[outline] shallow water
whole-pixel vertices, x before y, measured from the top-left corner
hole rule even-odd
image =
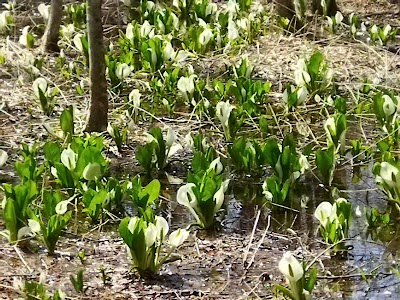
[[[378,188],[371,170],[373,165],[371,162],[368,166],[354,169],[349,165],[337,170],[333,185],[339,188],[341,196],[349,200],[353,206],[353,219],[349,235],[350,239],[347,243],[350,248],[346,257],[337,256],[333,257],[323,256],[322,261],[327,271],[336,277],[327,284],[336,299],[400,299],[400,277],[396,275],[399,261],[397,253],[400,248],[400,232],[396,231],[389,232],[381,237],[384,241],[375,238],[368,232],[364,209],[377,208],[382,212],[387,205],[386,196]],[[315,241],[321,239],[318,235],[318,225],[313,217],[313,212],[320,202],[331,200],[330,193],[313,178],[307,177],[296,189],[291,196],[291,210],[265,204],[264,198],[260,184],[250,184],[247,179],[243,182],[231,181],[231,188],[226,200],[226,212],[223,222],[223,230],[227,235],[232,232],[246,234],[250,233],[254,225],[258,207],[262,210],[261,216],[256,227],[263,231],[266,226],[266,216],[271,214],[271,223],[270,230],[274,232],[285,233],[287,228],[295,230],[299,236],[304,237],[309,247],[318,254],[324,251],[324,245]],[[173,214],[174,223],[191,221],[178,207],[179,215]],[[362,213],[358,215],[354,214],[358,206]],[[306,207],[302,207],[301,202],[307,200]],[[366,280],[362,278],[361,274],[366,274]],[[320,277],[325,272],[320,271]]]

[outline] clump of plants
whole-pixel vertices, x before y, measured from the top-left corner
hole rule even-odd
[[[314,217],[319,221],[319,230],[320,234],[325,242],[332,247],[334,253],[335,252],[347,249],[346,248],[344,241],[348,236],[350,226],[352,218],[352,206],[350,202],[343,198],[338,198],[333,204],[325,201],[319,204],[314,213]]]
[[[163,264],[168,263],[168,260],[175,249],[179,247],[189,236],[189,232],[184,229],[179,229],[171,233],[168,238],[169,251],[164,255],[162,255],[162,250],[164,245],[167,240],[166,238],[169,230],[169,226],[166,220],[162,217],[152,215],[152,213],[148,213],[144,216],[140,217],[127,217],[120,222],[119,229],[120,235],[124,241],[128,248],[129,253],[132,260],[132,267],[137,271],[139,275],[144,277],[154,275],[158,273]]]
[[[304,263],[300,263],[291,252],[286,252],[283,256],[279,263],[278,267],[280,272],[285,276],[287,281],[289,285],[289,289],[282,285],[274,285],[274,292],[276,295],[281,294],[287,299],[298,300],[304,300],[311,299],[311,295],[317,281],[317,275],[318,271],[315,266],[311,271]]]
[[[178,203],[186,207],[195,219],[196,220],[196,224],[205,229],[212,228],[215,224],[216,220],[215,217],[220,210],[224,202],[225,194],[229,184],[230,179],[224,180],[223,175],[223,166],[218,157],[209,164],[203,160],[195,157],[192,163],[192,169],[188,175],[188,182],[184,186],[180,187],[177,193],[177,199]]]

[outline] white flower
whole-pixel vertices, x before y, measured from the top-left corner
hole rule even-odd
[[[181,187],[180,187],[177,193],[177,202],[182,205],[188,208],[191,213],[195,218],[198,224],[199,224],[203,223],[201,222],[199,217],[194,208],[197,207],[197,200],[195,195],[192,189],[196,186],[195,185],[194,183],[188,183]]]
[[[128,97],[130,102],[132,102],[133,108],[135,111],[140,107],[141,99],[140,101],[141,95],[141,94],[139,90],[137,89],[133,89],[130,93]]]
[[[56,170],[56,168],[52,166],[50,170],[51,170],[51,174],[56,178],[58,178],[57,168]]]
[[[79,33],[74,36],[73,41],[75,46],[79,52],[83,52],[83,47],[82,40],[81,40],[83,36],[83,35]]]
[[[28,220],[28,225],[32,232],[35,233],[39,233],[41,229],[40,230],[40,225],[38,221],[31,219]]]
[[[234,21],[231,18],[228,22],[228,28],[227,26],[228,32],[227,36],[229,41],[233,41],[237,39],[239,36],[239,34]]]
[[[162,217],[158,216],[156,216],[155,219],[155,224],[157,231],[157,239],[161,241],[164,239],[167,234],[169,230],[169,226],[167,221]]]
[[[225,180],[224,182],[215,194],[214,193],[213,199],[215,203],[214,211],[213,212],[214,214],[218,212],[220,209],[224,201],[224,194],[229,184],[230,180],[228,179],[229,180]]]
[[[308,161],[306,157],[307,156],[301,155],[300,155],[299,159],[299,163],[301,167],[300,171],[302,175],[303,173],[304,175],[305,170],[308,170],[310,166]]]
[[[134,31],[133,33],[134,28],[132,24],[133,23],[129,23],[127,26],[126,30],[126,34],[125,34],[128,39],[133,39],[134,37]]]
[[[36,97],[39,99],[40,99],[39,89],[45,96],[47,95],[47,91],[48,85],[46,79],[39,77],[33,82],[32,87]]]
[[[208,169],[210,170],[214,170],[215,172],[215,174],[220,174],[223,170],[223,166],[220,160],[220,157],[217,157],[217,158],[213,160],[210,164]]]
[[[170,148],[176,140],[177,138],[176,134],[172,128],[170,127],[168,127],[166,140],[166,144],[165,142],[167,148]]]
[[[154,224],[153,223],[149,223],[146,228],[144,233],[145,235],[145,241],[146,247],[151,247],[156,241],[158,234],[158,230]]]
[[[343,16],[340,11],[337,11],[335,15],[335,19],[336,25],[342,24],[341,23],[343,20]]]
[[[30,227],[29,226],[25,226],[21,228],[20,228],[17,233],[17,239],[19,240],[23,238],[28,236],[32,236],[33,234],[33,233]]]
[[[222,101],[218,103],[216,107],[216,113],[218,118],[224,127],[224,128],[228,128],[229,117],[230,117],[231,112],[235,107],[228,102],[229,101],[225,102]]]
[[[140,34],[142,38],[148,37],[149,36],[151,38],[152,27],[148,21],[146,20],[141,26],[140,30]]]
[[[370,32],[373,34],[377,34],[378,32],[378,28],[375,24],[370,28]]]
[[[314,213],[314,217],[318,220],[323,227],[326,228],[327,224],[330,223],[337,218],[336,211],[336,205],[332,205],[331,203],[324,201],[319,204]]]
[[[167,158],[169,158],[173,156],[177,151],[178,153],[178,151],[183,149],[182,145],[178,143],[176,143],[172,145],[169,149],[167,154]]]
[[[294,73],[295,79],[296,84],[299,86],[303,86],[307,84],[311,81],[311,78],[307,70],[307,67],[304,59],[299,59],[297,63],[297,65],[296,69]]]
[[[164,46],[163,53],[163,57],[165,61],[172,60],[175,56],[176,54],[170,42],[166,41]]]
[[[387,162],[382,162],[380,165],[381,169],[380,170],[380,176],[385,183],[391,188],[400,186],[400,176],[399,169],[391,164]]]
[[[0,149],[0,167],[2,167],[6,162],[8,158],[8,155],[6,151]]]
[[[291,282],[297,282],[303,277],[304,271],[302,266],[298,261],[290,252],[286,252],[283,256],[279,263],[278,268],[279,266],[279,271]]]
[[[96,162],[94,163],[89,163],[85,168],[83,171],[83,178],[89,181],[94,180],[97,178],[100,178],[102,174],[101,170],[101,166],[97,163]]]
[[[126,78],[131,74],[131,70],[129,66],[125,63],[121,63],[123,64],[119,64],[116,69],[116,76],[121,80],[125,79]]]
[[[8,24],[8,19],[10,15],[10,11],[6,10],[0,13],[0,30],[6,28],[7,28]]]
[[[189,236],[189,231],[182,229],[178,228],[180,229],[176,230],[169,235],[169,242],[171,245],[171,246],[176,248],[180,246]]]
[[[19,38],[19,43],[25,46],[26,47],[28,47],[28,40],[29,30],[30,26],[25,26],[22,31],[22,33],[20,37]]]
[[[179,50],[174,59],[175,62],[179,64],[184,63],[182,62],[186,61],[189,56],[189,53],[184,50]]]
[[[215,3],[209,3],[206,8],[205,13],[206,17],[207,16],[211,14],[214,14],[217,10],[217,4]]]
[[[236,22],[239,28],[244,31],[245,30],[247,29],[249,23],[248,20],[249,19],[243,18],[239,20],[236,21],[238,22]]]
[[[306,87],[303,86],[301,87],[297,90],[297,105],[299,105],[303,103],[307,97],[308,95],[308,91]]]
[[[135,216],[136,217],[131,218],[128,224],[128,227],[127,227],[130,232],[133,233],[137,223],[138,223],[140,219],[139,218]]]
[[[207,28],[202,31],[202,32],[199,36],[199,42],[202,46],[206,46],[209,42],[213,35],[213,33],[211,29]]]
[[[191,75],[188,77],[183,77],[183,76],[178,80],[177,87],[180,92],[184,95],[187,100],[189,100],[189,95],[190,97],[193,95],[195,87],[194,82],[195,77],[196,79],[196,75]]]
[[[65,167],[72,171],[73,170],[76,168],[76,164],[77,156],[73,150],[69,147],[68,148],[63,150],[61,154],[61,161]]]
[[[65,26],[63,25],[61,25],[61,32],[63,36],[69,39],[71,38],[75,31],[75,28],[73,24],[72,23]]]
[[[229,0],[227,6],[226,10],[231,16],[236,15],[236,14],[239,9],[239,7],[236,1],[234,0]]]
[[[387,26],[386,24],[383,30],[383,33],[384,37],[387,37],[389,34],[392,28],[391,27],[388,23]]]
[[[329,138],[331,138],[331,136],[336,136],[336,128],[335,121],[334,117],[329,117],[324,124],[324,128]]]
[[[385,114],[387,118],[388,117],[392,116],[395,112],[397,110],[395,105],[392,99],[389,95],[385,95],[384,94],[383,99],[384,97],[383,110]]]
[[[49,13],[50,5],[47,5],[43,3],[42,3],[38,6],[38,10],[40,14],[43,18],[46,22],[47,21],[49,17]]]
[[[64,200],[62,201],[61,201],[56,205],[55,210],[58,215],[62,215],[66,213],[67,211],[67,207],[70,202],[70,200]]]

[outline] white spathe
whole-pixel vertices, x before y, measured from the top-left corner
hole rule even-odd
[[[171,233],[169,236],[169,242],[171,245],[171,246],[176,248],[183,244],[183,243],[189,236],[189,231],[179,228]]]
[[[128,227],[127,227],[130,232],[133,233],[137,223],[139,222],[139,218],[135,216],[136,217],[132,217],[129,222],[128,225]]]
[[[66,167],[71,171],[73,171],[76,167],[77,156],[75,152],[69,147],[68,148],[63,150],[61,154],[61,160],[62,164]]]
[[[46,22],[48,20],[49,16],[50,5],[47,5],[43,3],[41,3],[40,5],[39,3],[38,10],[40,14]]]
[[[381,169],[380,170],[380,176],[385,183],[390,187],[392,188],[400,186],[400,176],[399,169],[391,164],[387,162],[382,162],[380,165]]]
[[[55,208],[55,212],[59,215],[62,215],[66,213],[67,211],[68,204],[69,204],[71,200],[67,199],[69,200],[64,200],[59,202],[56,206]]]
[[[145,237],[145,243],[148,248],[152,246],[156,241],[158,234],[158,230],[155,224],[151,223],[149,223],[146,228],[144,233]]]
[[[125,63],[121,63],[123,64],[119,64],[116,69],[116,76],[121,80],[125,79],[126,78],[131,74],[131,70],[129,66]]]
[[[135,111],[140,107],[141,99],[140,101],[141,95],[141,94],[139,90],[137,89],[133,89],[130,93],[128,97],[130,102],[132,102],[133,108]]]
[[[199,42],[202,46],[206,46],[210,41],[213,35],[213,33],[211,29],[207,28],[205,28],[201,33],[199,36]]]
[[[39,77],[33,82],[32,87],[35,95],[38,99],[40,98],[39,89],[46,97],[47,93],[47,90],[48,86],[47,82],[45,78]]]
[[[83,178],[89,181],[91,181],[101,177],[102,173],[101,171],[101,167],[98,163],[94,162],[95,163],[89,163],[85,168],[83,172]]]
[[[285,252],[283,256],[279,263],[278,267],[280,272],[291,282],[297,282],[303,277],[304,271],[302,266],[298,260],[290,253],[292,252]]]
[[[235,107],[228,102],[229,101],[225,102],[222,101],[218,103],[216,107],[216,113],[218,118],[224,127],[227,128],[228,126],[229,118],[232,111]]]
[[[128,39],[133,39],[134,37],[134,28],[132,24],[133,23],[129,23],[127,26],[126,30],[126,34],[125,34]]]
[[[177,193],[177,202],[182,205],[188,208],[191,213],[195,218],[198,224],[202,224],[198,215],[194,208],[195,207],[197,207],[197,200],[195,195],[193,191],[193,187],[195,187],[195,183],[188,183],[181,187],[180,187]]]
[[[395,113],[397,109],[395,104],[394,103],[392,98],[388,95],[383,95],[384,102],[383,105],[383,110],[387,118],[388,117],[392,116]]]
[[[215,174],[220,174],[223,170],[223,166],[220,160],[220,157],[217,157],[217,158],[213,160],[210,164],[208,169],[210,170],[210,169],[215,171]]]
[[[28,225],[32,232],[35,233],[39,233],[41,229],[40,230],[40,225],[38,221],[31,219],[28,220]]]
[[[314,213],[314,217],[318,220],[323,227],[326,228],[327,224],[330,223],[337,218],[336,209],[336,205],[332,205],[331,203],[324,201],[319,204]]]
[[[6,151],[0,149],[0,167],[2,167],[6,162],[8,158],[8,155]]]
[[[155,219],[155,224],[157,231],[157,239],[161,241],[164,240],[164,239],[167,234],[169,230],[169,226],[167,220],[166,222],[165,218],[158,216],[156,216]]]

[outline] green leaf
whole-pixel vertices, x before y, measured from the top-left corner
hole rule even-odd
[[[68,143],[72,141],[72,137],[74,134],[74,125],[73,106],[71,105],[66,108],[63,111],[60,118],[60,126],[64,134],[64,137]]]
[[[53,167],[56,162],[60,162],[62,149],[61,150],[61,146],[59,146],[59,144],[52,142],[46,142],[44,146],[43,145],[43,150],[46,161],[48,161]]]
[[[323,61],[323,55],[321,52],[317,51],[311,56],[307,65],[308,70],[312,78],[315,78],[317,74],[318,75],[322,61]]]
[[[317,280],[318,270],[316,266],[314,266],[311,271],[307,281],[304,287],[304,289],[308,291],[311,294],[313,290]]]
[[[274,285],[273,289],[273,293],[277,296],[279,291],[281,293],[286,297],[292,299],[296,299],[293,295],[290,290],[285,287],[281,285]]]
[[[160,191],[161,186],[159,181],[155,179],[156,180],[152,180],[139,194],[139,196],[140,198],[144,196],[144,195],[148,195],[147,204],[148,205],[152,204],[159,197]]]
[[[154,145],[153,143],[149,143],[144,146],[138,147],[138,149],[135,154],[136,158],[141,166],[145,169],[148,174],[150,174],[152,169],[152,164],[154,149]]]
[[[83,281],[83,269],[80,269],[77,274],[76,279],[75,278],[73,275],[70,275],[70,280],[72,284],[73,285],[76,292],[80,293],[84,291],[83,286],[84,286]]]
[[[335,148],[332,144],[328,149],[324,150],[321,149],[317,150],[316,155],[316,161],[315,161],[317,168],[322,176],[322,181],[327,184],[330,185],[333,179],[333,174],[335,167]]]
[[[18,229],[17,218],[15,209],[14,200],[12,199],[7,199],[6,202],[4,210],[4,219],[6,227],[10,234],[10,242],[14,242],[17,241],[17,235],[19,228]]]

